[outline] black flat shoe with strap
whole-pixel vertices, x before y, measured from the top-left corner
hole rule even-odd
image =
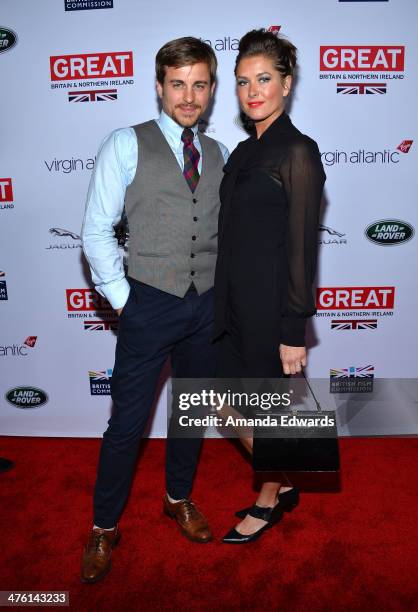
[[[299,503],[299,488],[294,487],[284,493],[280,493],[278,497],[278,502],[283,512],[291,512]],[[248,514],[251,507],[248,507],[243,509],[236,512],[235,515],[239,518],[244,518]]]
[[[283,515],[283,511],[279,503],[274,508],[266,507],[262,507],[255,505],[248,509],[247,514],[255,518],[267,521],[267,524],[252,534],[246,535],[240,533],[234,528],[227,533],[222,540],[223,543],[234,544],[242,544],[251,542],[257,540],[264,532],[272,527],[280,521]]]

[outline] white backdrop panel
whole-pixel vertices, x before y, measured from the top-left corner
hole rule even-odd
[[[220,63],[216,98],[208,118],[207,133],[232,148],[247,136],[237,123],[238,110],[234,89],[233,70],[238,39],[251,28],[278,26],[299,49],[299,69],[289,110],[295,125],[318,141],[327,175],[322,224],[328,228],[319,233],[320,249],[317,287],[395,288],[394,308],[318,310],[310,325],[309,376],[328,380],[332,370],[368,367],[374,378],[417,379],[416,352],[417,331],[416,238],[393,246],[378,245],[365,238],[365,227],[378,220],[397,219],[417,228],[417,143],[398,145],[416,139],[416,117],[418,46],[416,35],[418,4],[413,0],[354,2],[297,0],[293,2],[267,0],[255,10],[252,3],[211,1],[209,8],[184,19],[168,0],[152,3],[131,0],[115,0],[112,9],[65,11],[65,0],[22,1],[3,0],[0,21],[0,45],[10,29],[19,36],[16,46],[0,54],[2,135],[0,154],[0,298],[1,323],[0,338],[0,432],[7,435],[100,436],[105,428],[111,406],[109,395],[91,395],[91,382],[104,389],[113,364],[116,335],[112,329],[85,329],[94,321],[106,321],[95,327],[113,327],[114,313],[67,309],[66,289],[91,289],[90,277],[78,240],[88,184],[99,144],[112,129],[137,123],[158,116],[154,71],[155,52],[168,40],[186,35],[198,36],[214,45]],[[385,392],[374,402],[348,394],[332,397],[340,408],[340,433],[346,435],[417,433],[416,398],[409,387],[387,379]],[[51,89],[50,57],[117,52],[133,52],[133,76],[109,78],[70,79],[71,87]],[[350,70],[320,71],[321,47],[340,47],[355,55]],[[36,408],[18,408],[4,397],[18,387],[35,387],[48,395],[48,401]],[[165,436],[166,388],[161,388],[150,436]],[[393,57],[387,47],[403,47],[405,62],[401,70],[387,70],[383,62]],[[378,161],[345,162],[345,156],[358,151],[374,155]],[[367,64],[375,46],[381,61],[375,72]],[[85,93],[89,101],[70,101],[69,92]],[[99,91],[111,89],[114,99],[94,99]],[[1,179],[11,179],[13,200],[8,185]]]

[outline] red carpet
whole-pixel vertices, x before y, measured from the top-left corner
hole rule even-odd
[[[205,442],[193,496],[210,521],[218,541],[203,545],[191,543],[179,534],[174,523],[161,514],[161,500],[164,489],[163,463],[164,442],[156,439],[145,443],[131,497],[121,523],[122,539],[113,556],[113,568],[103,583],[83,586],[78,579],[81,550],[90,527],[91,497],[100,440],[19,438],[4,438],[0,438],[0,454],[17,462],[14,470],[0,475],[1,545],[0,590],[66,590],[70,592],[70,609],[79,610],[205,610],[283,610],[287,611],[360,610],[417,610],[418,587],[416,566],[418,555],[417,439],[341,439],[342,479],[340,492],[312,492],[303,493],[297,509],[272,530],[251,546],[222,545],[218,539],[234,524],[234,511],[253,500],[251,467],[229,441],[211,440]]]

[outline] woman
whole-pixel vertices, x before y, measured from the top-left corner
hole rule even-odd
[[[296,61],[296,49],[289,41],[261,30],[249,32],[241,39],[235,69],[237,92],[241,109],[253,125],[253,134],[235,149],[224,168],[225,175],[221,185],[221,208],[219,220],[219,251],[215,280],[215,325],[219,355],[218,377],[223,378],[278,378],[286,374],[296,374],[306,364],[305,331],[306,320],[316,312],[312,286],[315,271],[319,210],[325,176],[317,144],[294,127],[285,110],[285,101],[290,92]],[[289,510],[299,502],[296,488],[284,487],[278,482],[264,482],[254,506],[236,514],[244,519],[223,538],[225,543],[245,543],[255,539],[281,519],[284,510]],[[241,440],[251,451],[252,439]]]

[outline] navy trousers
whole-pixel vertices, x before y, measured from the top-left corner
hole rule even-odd
[[[210,378],[215,376],[215,352],[211,341],[213,333],[213,288],[199,296],[194,288],[190,289],[183,299],[129,278],[131,288],[128,300],[120,317],[114,368],[111,385],[111,392],[114,408],[102,441],[94,497],[94,523],[103,528],[112,528],[118,521],[129,494],[141,437],[149,417],[160,375],[167,358],[171,358],[172,376],[180,378]],[[166,490],[173,499],[187,498],[190,494],[202,439],[178,439],[168,436],[166,454]]]

